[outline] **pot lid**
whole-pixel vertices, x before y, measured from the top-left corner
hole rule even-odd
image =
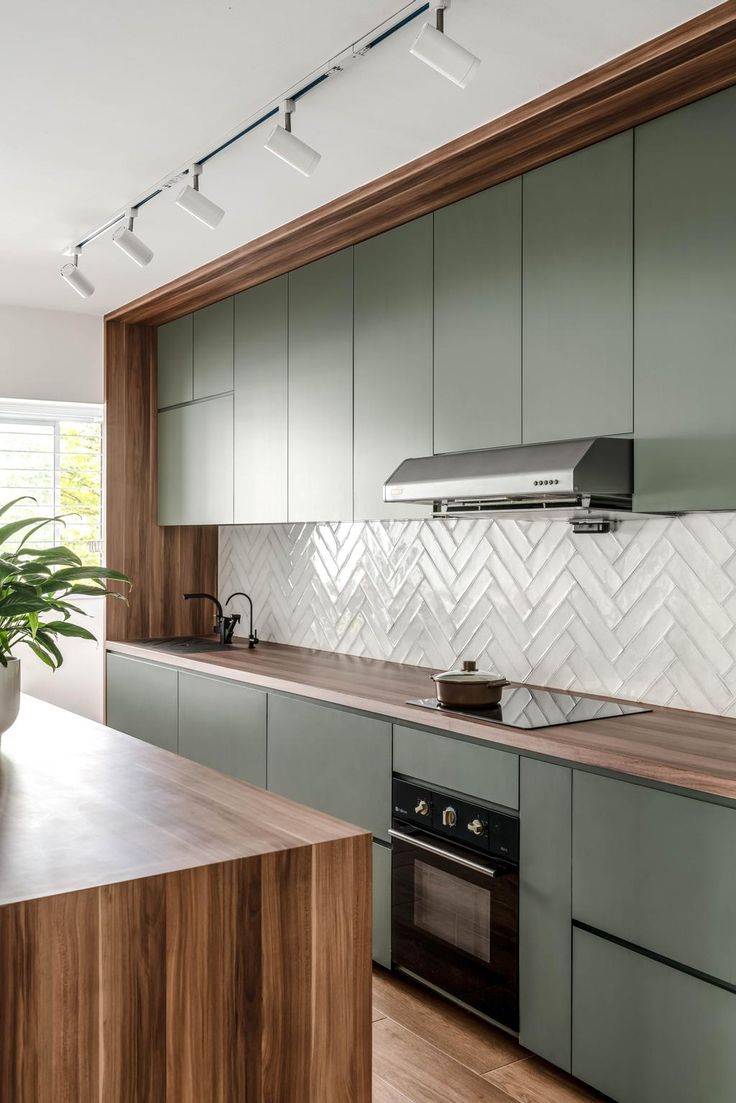
[[[443,683],[452,682],[466,684],[505,685],[507,680],[498,674],[487,671],[478,671],[475,660],[465,660],[462,664],[462,669],[456,669],[432,675],[434,681]]]

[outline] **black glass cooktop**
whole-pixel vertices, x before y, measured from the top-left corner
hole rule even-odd
[[[568,693],[548,691],[524,686],[510,687],[503,689],[502,699],[499,705],[481,709],[452,709],[440,704],[435,698],[418,699],[407,702],[420,707],[522,729],[537,729],[573,723],[644,713],[653,710],[637,705],[624,705],[613,702],[582,698]]]

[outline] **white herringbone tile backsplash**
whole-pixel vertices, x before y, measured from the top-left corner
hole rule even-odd
[[[508,677],[736,716],[736,513],[721,513],[625,522],[617,532],[604,536],[574,536],[564,522],[449,520],[229,527],[220,528],[220,594],[243,588],[252,595],[259,634],[265,640],[437,667],[450,667],[461,657],[470,657]]]

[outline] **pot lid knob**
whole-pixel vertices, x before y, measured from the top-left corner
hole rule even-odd
[[[464,672],[473,672],[477,670],[477,664],[475,660],[464,660],[462,664],[462,668]]]

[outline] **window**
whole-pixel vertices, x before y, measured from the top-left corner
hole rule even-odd
[[[26,494],[37,500],[20,502],[2,518],[2,523],[28,516],[44,516],[65,515],[65,523],[58,522],[41,530],[31,539],[34,546],[40,547],[64,544],[77,553],[85,564],[100,565],[103,561],[102,526],[102,406],[65,403],[19,402],[0,399],[0,505]]]

